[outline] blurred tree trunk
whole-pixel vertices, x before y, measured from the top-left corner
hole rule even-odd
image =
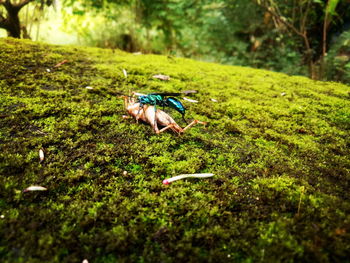
[[[8,36],[16,38],[21,38],[21,25],[19,17],[19,12],[24,6],[33,1],[34,0],[23,0],[18,3],[13,3],[9,0],[0,0],[0,5],[1,5],[5,8],[6,12],[6,18],[1,11],[0,14],[0,28],[4,28],[8,33]]]
[[[325,73],[326,70],[325,65],[325,58],[327,54],[327,34],[332,18],[335,14],[335,10],[339,2],[339,0],[328,0],[325,10],[325,16],[323,25],[323,29],[322,48],[322,54],[320,59],[320,63],[319,78],[323,80]]]

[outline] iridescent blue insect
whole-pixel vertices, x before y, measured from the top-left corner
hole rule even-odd
[[[140,109],[144,105],[151,105],[155,107],[155,111],[157,105],[163,107],[167,107],[172,108],[179,112],[182,116],[183,120],[186,122],[184,118],[185,112],[186,110],[182,103],[177,99],[173,97],[168,97],[166,96],[171,96],[182,95],[179,93],[161,93],[163,94],[155,93],[151,93],[151,94],[139,96],[137,100],[140,104]]]

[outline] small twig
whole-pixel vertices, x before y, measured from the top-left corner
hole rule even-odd
[[[55,65],[54,68],[60,67],[62,65],[68,62],[68,60],[63,60],[63,61]]]

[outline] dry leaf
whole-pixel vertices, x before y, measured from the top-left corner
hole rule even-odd
[[[194,103],[198,103],[198,101],[197,100],[189,99],[190,98],[183,97],[183,99],[189,102]]]
[[[23,192],[38,191],[46,191],[47,189],[47,188],[40,186],[31,186],[23,190]]]
[[[187,94],[194,94],[199,92],[196,90],[184,90],[186,91],[182,91],[182,93]]]
[[[39,151],[39,156],[40,162],[44,161],[44,152],[41,148]]]
[[[59,67],[64,64],[68,62],[68,60],[63,60],[63,61],[59,63],[54,66],[55,68]]]
[[[127,71],[124,69],[122,69],[123,73],[125,77],[126,79],[127,77]]]
[[[166,81],[170,80],[170,77],[166,75],[158,74],[156,75],[154,75],[153,78],[154,78]]]
[[[210,173],[205,173],[201,174],[183,174],[173,177],[163,180],[163,184],[167,185],[175,181],[187,178],[206,178],[214,176],[214,174]]]

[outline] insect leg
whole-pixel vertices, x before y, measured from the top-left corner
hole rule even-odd
[[[175,129],[174,128],[174,124],[169,124],[169,125],[165,127],[160,130],[159,129],[159,133],[163,132],[169,129],[170,128],[171,129],[178,134],[180,133]]]
[[[204,122],[197,120],[195,120],[193,121],[184,128],[183,127],[183,132],[184,132],[188,129],[197,124],[199,124],[206,125],[207,123],[208,122]]]

